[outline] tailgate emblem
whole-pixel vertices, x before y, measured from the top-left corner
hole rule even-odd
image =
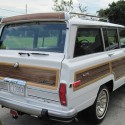
[[[19,68],[19,63],[17,62],[13,65],[14,67],[15,68]]]

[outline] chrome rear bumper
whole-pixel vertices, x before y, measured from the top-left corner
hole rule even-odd
[[[57,106],[57,107],[53,105],[51,107],[51,104],[46,104],[42,102],[41,104],[38,104],[36,100],[36,103],[34,99],[34,103],[33,100],[29,100],[25,98],[24,100],[24,98],[20,98],[20,96],[17,100],[14,98],[12,98],[6,95],[6,96],[1,94],[0,92],[0,102],[1,106],[3,106],[7,108],[12,109],[19,111],[20,111],[27,114],[36,116],[40,117],[44,117],[44,116],[49,118],[50,119],[58,121],[69,122],[71,121],[76,117],[77,113],[75,109],[69,109],[66,107],[62,108],[64,107]]]

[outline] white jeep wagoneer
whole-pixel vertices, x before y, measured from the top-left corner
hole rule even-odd
[[[110,93],[125,83],[125,27],[120,25],[113,24],[106,22],[88,20],[84,18],[85,15],[73,13],[66,13],[61,12],[57,13],[41,13],[24,15],[5,18],[1,21],[0,50],[0,102],[1,106],[11,109],[11,113],[15,118],[22,112],[31,115],[41,117],[45,117],[54,120],[71,122],[77,115],[81,111],[88,108],[90,110],[91,120],[95,123],[101,122],[105,116],[108,108]]]

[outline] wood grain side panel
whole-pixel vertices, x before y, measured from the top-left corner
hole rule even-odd
[[[112,70],[112,71],[114,75],[116,80],[124,76],[125,74],[125,58],[122,58],[115,60],[111,62]]]
[[[109,63],[107,63],[105,64],[100,65],[93,67],[92,67],[88,69],[86,69],[82,71],[77,72],[75,76],[75,81],[79,81],[80,80],[81,81],[81,85],[77,87],[74,88],[74,91],[79,89],[83,87],[96,81],[108,75],[109,73],[110,75],[110,67]]]
[[[24,80],[24,81],[28,82],[28,84],[40,87],[50,86],[48,87],[51,88],[55,89],[57,87],[58,77],[59,73],[57,69],[51,69],[39,67],[34,67],[30,66],[20,65],[19,68],[14,68],[13,64],[4,64],[0,63],[0,77],[8,77],[16,79]]]

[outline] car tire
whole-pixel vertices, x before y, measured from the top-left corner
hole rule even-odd
[[[103,120],[106,115],[109,104],[109,102],[110,94],[108,88],[106,86],[102,86],[104,87],[101,87],[97,95],[97,97],[94,103],[89,109],[89,114],[91,121],[91,123],[98,124]]]

